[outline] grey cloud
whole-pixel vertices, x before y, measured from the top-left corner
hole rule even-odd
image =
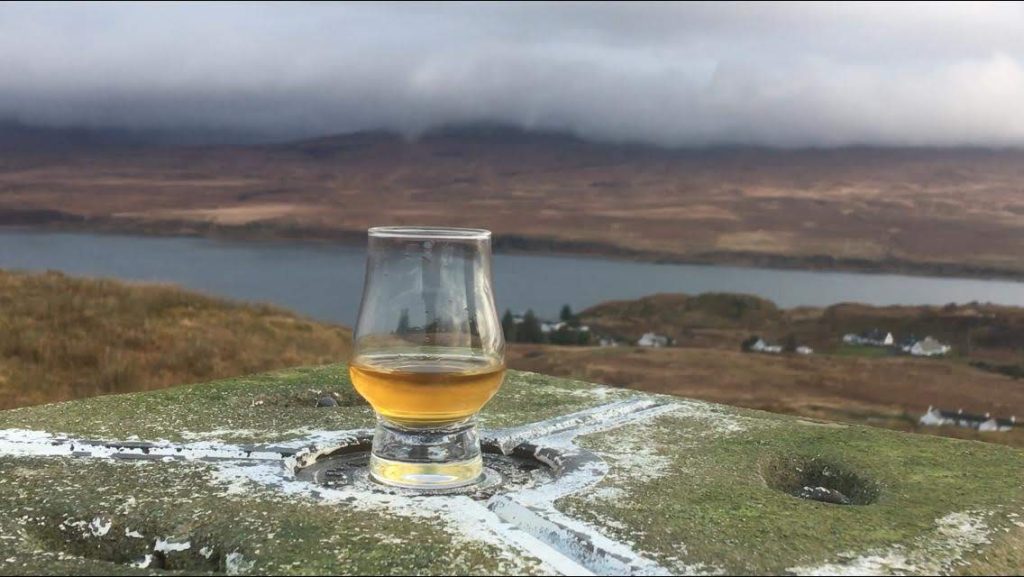
[[[926,145],[1022,145],[1024,135],[1024,8],[1019,4],[574,4],[236,4],[178,4],[0,5],[0,117],[43,124],[247,130],[288,137],[381,128],[413,134],[436,125],[472,121],[504,122],[528,127],[566,129],[598,138],[676,145],[739,143],[790,146],[859,144]]]

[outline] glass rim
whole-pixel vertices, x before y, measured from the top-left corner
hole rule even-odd
[[[440,227],[432,226],[378,226],[367,229],[370,237],[431,239],[452,240],[486,240],[491,238],[491,231],[486,229],[474,228]]]

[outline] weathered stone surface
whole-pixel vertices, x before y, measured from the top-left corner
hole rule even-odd
[[[292,475],[293,467],[316,458],[319,449],[362,443],[373,416],[351,388],[343,365],[291,371],[139,394],[107,397],[0,412],[0,573],[148,574],[168,570],[220,573],[644,573],[1018,573],[1024,570],[1024,453],[1006,447],[816,422],[515,372],[482,416],[489,448],[515,453],[503,466],[523,466],[506,484],[468,495],[420,496],[374,488],[364,480],[325,488]],[[337,407],[316,407],[325,395],[337,400]]]

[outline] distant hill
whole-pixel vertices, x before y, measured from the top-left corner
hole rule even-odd
[[[351,330],[317,323],[275,307],[237,303],[195,294],[169,286],[131,285],[113,281],[72,278],[58,273],[26,274],[0,271],[0,409],[102,394],[138,391],[300,365],[345,361],[351,348]]]
[[[38,155],[61,154],[76,151],[94,151],[100,149],[121,147],[130,148],[152,144],[152,140],[142,133],[119,129],[77,128],[56,128],[28,125],[18,121],[0,121],[0,152],[11,155],[21,155],[34,154]]]
[[[112,146],[84,144],[48,151],[30,135],[9,139],[0,158],[0,223],[41,225],[103,230],[275,238],[362,239],[367,226],[386,224],[425,224],[485,227],[495,231],[497,247],[512,250],[556,250],[668,261],[756,264],[774,266],[904,271],[943,274],[1024,276],[1024,151],[972,149],[895,149],[863,148],[792,150],[728,147],[708,149],[666,149],[637,144],[592,142],[573,135],[489,126],[443,128],[412,139],[384,132],[367,132],[275,144],[196,146]]]
[[[580,313],[581,319],[588,324],[597,326],[606,332],[638,335],[649,330],[665,334],[674,334],[683,329],[730,329],[763,330],[780,325],[784,319],[784,314],[772,301],[752,295],[724,293],[704,293],[693,296],[682,294],[659,294],[632,300],[611,301],[591,307]]]

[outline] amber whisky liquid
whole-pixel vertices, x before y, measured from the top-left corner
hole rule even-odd
[[[410,427],[443,426],[465,420],[478,412],[498,390],[504,378],[505,365],[492,360],[473,356],[449,355],[432,356],[401,354],[359,355],[350,366],[350,375],[355,388],[380,415],[396,423]]]

